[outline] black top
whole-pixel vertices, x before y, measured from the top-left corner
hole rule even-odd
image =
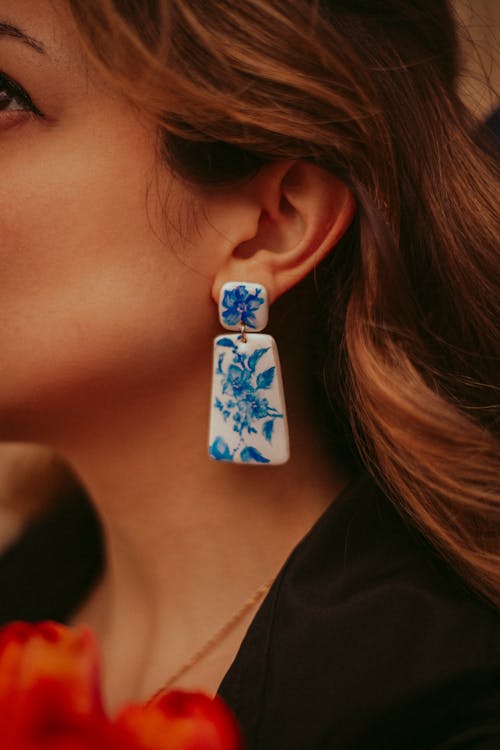
[[[354,479],[329,507],[288,558],[252,623],[218,691],[233,709],[245,733],[248,750],[500,750],[500,618],[497,611],[470,592],[411,525],[405,521],[366,476]],[[70,519],[30,531],[38,540],[38,555],[44,545],[59,562],[34,567],[30,581],[23,579],[23,597],[15,598],[0,564],[0,616],[65,620],[98,571],[99,547],[98,527],[92,515],[79,504],[80,521],[72,525]],[[9,578],[21,569],[20,544],[10,552]],[[54,579],[55,569],[61,570],[62,582]],[[85,547],[78,543],[78,527]],[[72,568],[62,561],[69,555]],[[76,563],[73,586],[70,575]]]

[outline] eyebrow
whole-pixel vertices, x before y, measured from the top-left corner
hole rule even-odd
[[[29,46],[41,54],[46,54],[46,49],[44,45],[27,34],[17,27],[12,24],[0,21],[0,37],[5,36],[14,38]]]

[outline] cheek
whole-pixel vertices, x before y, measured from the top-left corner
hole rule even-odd
[[[180,367],[179,352],[189,353],[185,341],[197,344],[192,334],[197,328],[201,308],[209,307],[210,280],[196,274],[184,260],[180,238],[173,229],[166,237],[152,188],[147,211],[146,196],[151,177],[150,151],[122,143],[96,150],[95,138],[86,146],[80,137],[78,149],[59,140],[52,149],[28,149],[15,159],[0,152],[3,173],[7,176],[0,194],[0,292],[2,300],[0,410],[31,400],[46,404],[63,392],[77,393],[83,398],[88,388],[96,401],[96,387],[126,389],[133,381],[147,383],[148,378],[175,378]],[[175,211],[175,195],[169,203]]]

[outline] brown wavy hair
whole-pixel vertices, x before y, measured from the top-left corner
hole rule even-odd
[[[318,308],[325,326],[318,333],[323,346],[322,377],[334,419],[342,426],[344,441],[361,460],[403,514],[408,516],[473,589],[495,605],[500,604],[500,509],[495,376],[498,372],[498,217],[496,199],[498,164],[494,143],[481,130],[456,93],[460,66],[456,26],[450,7],[442,0],[272,0],[68,0],[86,45],[111,81],[160,127],[162,157],[177,174],[197,184],[226,185],[250,176],[271,159],[302,159],[332,171],[349,186],[357,202],[357,214],[345,237],[318,269]]]

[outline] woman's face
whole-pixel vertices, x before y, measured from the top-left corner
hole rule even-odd
[[[48,0],[2,0],[0,14],[0,192],[0,290],[2,306],[0,400],[0,437],[42,440],[49,421],[78,419],[83,411],[131,392],[151,389],[153,383],[173,384],[186,368],[186,358],[200,356],[199,335],[209,339],[200,329],[200,319],[210,331],[215,315],[210,297],[211,275],[209,252],[205,268],[196,253],[210,238],[190,234],[190,193],[155,160],[156,133],[110,88],[85,58],[65,4]],[[5,75],[23,88],[41,114],[33,114],[24,96],[9,89]],[[6,23],[34,38],[37,43],[21,38]]]

